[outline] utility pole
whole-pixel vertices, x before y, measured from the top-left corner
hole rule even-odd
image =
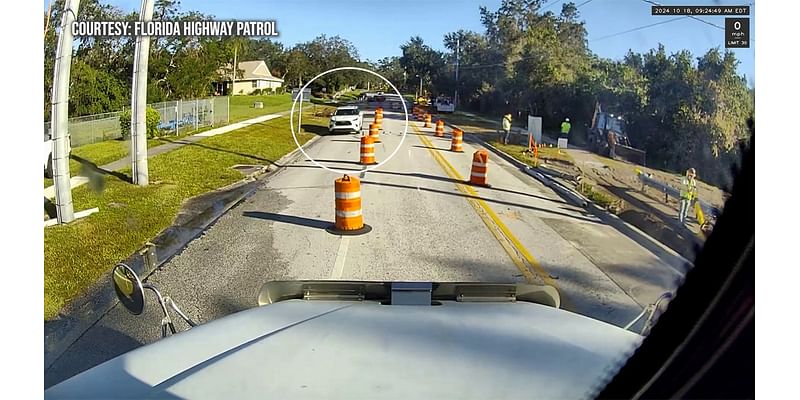
[[[238,69],[237,59],[238,51],[238,44],[235,43],[234,52],[234,58],[232,80],[231,92],[230,96],[234,94],[234,90],[236,78],[236,74]]]
[[[149,182],[147,151],[146,122],[147,94],[147,80],[150,36],[138,36],[136,39],[133,77],[131,119],[131,126],[133,130],[131,137],[131,158],[134,184],[141,186],[147,186]],[[154,0],[142,0],[140,15],[140,21],[147,22],[152,20],[154,9]]]
[[[52,92],[51,113],[51,128],[53,144],[53,165],[57,221],[60,225],[75,220],[71,192],[69,165],[70,139],[68,128],[68,109],[70,74],[73,40],[71,25],[75,21],[79,6],[80,0],[66,0],[61,23],[54,67],[54,76]]]
[[[458,106],[458,94],[459,72],[459,58],[460,42],[460,38],[457,38],[456,58],[455,73],[455,92],[453,102],[454,108]]]

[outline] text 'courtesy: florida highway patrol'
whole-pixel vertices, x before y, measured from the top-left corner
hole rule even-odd
[[[246,36],[250,37],[267,36],[279,36],[275,20],[253,21],[233,21],[100,21],[77,21],[72,24],[72,32],[73,36],[197,36]]]

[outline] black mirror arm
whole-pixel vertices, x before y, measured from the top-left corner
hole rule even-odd
[[[197,325],[197,324],[181,311],[175,302],[168,296],[164,298],[164,300],[184,321],[192,327],[198,326]]]

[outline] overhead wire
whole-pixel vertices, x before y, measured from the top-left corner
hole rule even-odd
[[[588,42],[593,42],[633,32],[641,30],[655,26],[664,24],[672,22],[683,19],[688,18],[687,16],[680,16],[675,18],[655,23],[637,27],[623,31],[590,40]]]

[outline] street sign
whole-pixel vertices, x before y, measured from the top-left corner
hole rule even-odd
[[[542,117],[528,116],[528,131],[529,137],[533,136],[533,140],[538,144],[541,143],[542,135]]]
[[[310,102],[311,96],[311,89],[306,88],[303,92],[302,99],[302,101],[306,102]],[[300,89],[296,88],[292,90],[292,92],[291,97],[293,102],[297,99]]]

